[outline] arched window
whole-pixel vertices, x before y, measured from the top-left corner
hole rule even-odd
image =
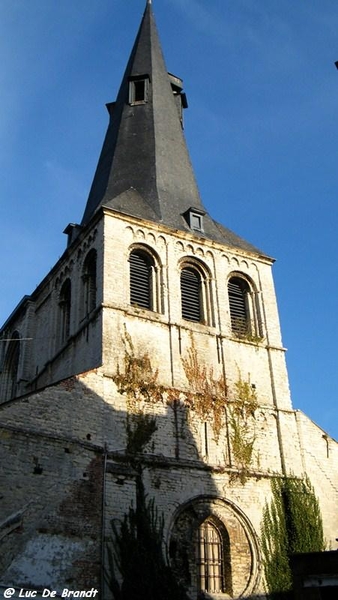
[[[203,319],[202,294],[202,281],[201,276],[198,270],[190,265],[181,269],[181,294],[182,316],[185,320],[197,322],[201,322]]]
[[[84,316],[87,316],[90,312],[94,310],[96,306],[97,282],[97,254],[96,250],[92,249],[87,255],[84,262],[83,267],[82,282],[83,280],[83,308]]]
[[[212,294],[211,279],[211,275],[207,266],[203,263],[193,258],[188,257],[181,262],[180,284],[181,292],[181,310],[182,318],[188,321],[201,323],[213,326]]]
[[[229,301],[231,324],[232,332],[239,337],[244,337],[253,333],[252,331],[249,308],[249,297],[250,287],[246,280],[240,277],[234,276],[229,279],[228,286]]]
[[[232,586],[231,580],[229,537],[223,525],[224,533],[220,531],[211,518],[207,518],[198,528],[197,551],[197,569],[199,584],[199,589],[204,592],[213,593],[231,593]]]
[[[9,399],[15,397],[17,388],[18,371],[20,354],[20,335],[16,330],[11,336],[6,353],[4,363],[4,389],[3,391],[5,399]]]
[[[160,312],[159,288],[160,288],[158,279],[159,275],[158,265],[151,253],[144,249],[137,248],[131,251],[129,258],[130,270],[130,303],[135,306],[153,311]]]
[[[71,283],[69,278],[63,284],[60,293],[59,299],[60,317],[59,321],[60,325],[60,342],[64,343],[68,340],[70,333],[70,327],[71,305]]]

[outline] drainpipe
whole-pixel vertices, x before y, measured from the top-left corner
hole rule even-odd
[[[105,585],[106,585],[105,580],[105,524],[106,512],[105,508],[106,488],[106,468],[108,455],[107,450],[107,444],[105,443],[104,453],[103,470],[102,493],[102,511],[101,534],[101,598],[104,599]]]

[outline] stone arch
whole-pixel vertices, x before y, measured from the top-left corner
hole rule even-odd
[[[229,309],[230,314],[231,328],[233,335],[239,338],[250,339],[262,338],[262,323],[257,288],[252,279],[246,274],[240,271],[232,271],[228,276],[227,281]]]
[[[162,285],[162,264],[158,255],[151,246],[141,243],[135,243],[129,249],[129,301],[131,305],[156,312],[163,312],[163,301],[161,293]]]
[[[214,322],[212,288],[211,284],[212,278],[209,267],[202,261],[192,256],[185,256],[179,261],[181,296],[181,300],[182,318],[189,321],[199,322],[207,325],[212,326]]]
[[[217,497],[209,496],[199,496],[189,500],[178,508],[173,516],[168,533],[168,559],[177,577],[188,589],[194,598],[199,592],[207,592],[212,598],[214,593],[228,594],[236,597],[252,593],[257,587],[260,575],[260,556],[258,538],[250,521],[240,508],[231,501]],[[216,529],[222,544],[223,577],[222,581],[223,591],[214,592],[201,589],[203,578],[199,570],[197,545],[199,529],[203,523],[209,523]]]

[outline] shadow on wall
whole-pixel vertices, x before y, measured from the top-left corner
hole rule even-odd
[[[0,473],[3,483],[0,498],[0,584],[37,590],[47,588],[61,592],[64,588],[79,590],[99,589],[101,600],[106,600],[112,595],[103,584],[103,557],[107,557],[105,541],[112,542],[112,520],[118,529],[132,506],[137,506],[136,484],[138,477],[144,486],[147,502],[153,499],[153,505],[159,516],[163,515],[163,551],[177,578],[188,589],[190,598],[207,598],[218,593],[249,597],[258,584],[258,552],[255,535],[248,520],[238,507],[218,495],[210,468],[200,455],[195,431],[191,429],[186,408],[176,400],[167,406],[158,402],[133,411],[110,379],[105,384],[105,400],[92,390],[100,385],[102,378],[96,371],[65,380],[40,392],[10,401],[0,406]]]

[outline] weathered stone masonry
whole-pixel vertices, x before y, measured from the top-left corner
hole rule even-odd
[[[0,584],[33,589],[98,589],[102,600],[111,598],[104,576],[107,563],[107,544],[112,542],[111,520],[118,524],[136,500],[136,479],[140,470],[148,499],[153,498],[164,520],[163,554],[195,599],[202,590],[214,598],[247,597],[264,593],[260,545],[262,510],[271,496],[271,478],[277,475],[309,476],[320,501],[328,547],[334,548],[338,529],[338,444],[300,412],[292,408],[272,275],[272,259],[210,218],[199,197],[182,132],[181,113],[186,104],[180,79],[166,72],[150,2],[146,9],[115,105],[109,104],[110,123],[81,225],[67,226],[68,245],[64,254],[33,293],[25,297],[0,330]],[[201,555],[202,534],[219,550],[216,574],[207,578],[202,574],[211,567]],[[141,428],[153,418],[155,426],[148,437]]]

